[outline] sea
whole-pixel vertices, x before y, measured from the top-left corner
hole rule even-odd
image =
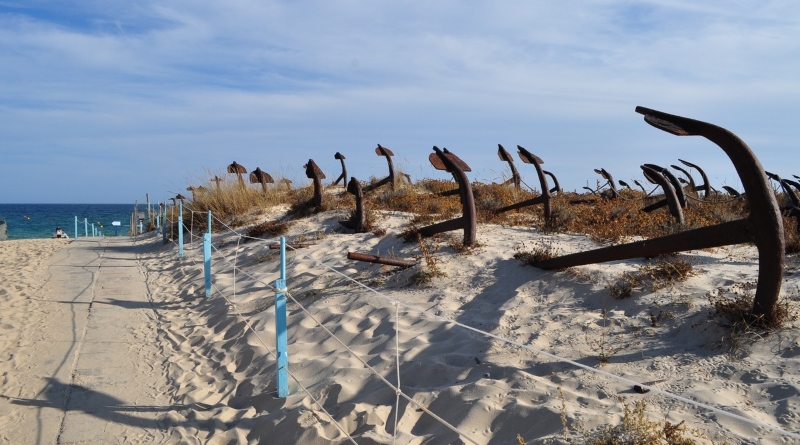
[[[130,228],[130,218],[134,210],[134,204],[0,204],[0,219],[5,219],[8,227],[8,239],[18,239],[51,238],[56,228],[60,227],[71,238],[76,237],[75,222],[76,216],[78,221],[77,237],[92,236],[116,236],[127,236]],[[142,212],[146,211],[146,206],[139,204],[138,211]],[[116,221],[120,222],[119,227],[111,224]]]

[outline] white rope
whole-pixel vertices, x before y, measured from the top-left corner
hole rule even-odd
[[[437,320],[459,326],[468,330],[549,358],[561,362],[566,363],[593,373],[630,385],[638,385],[655,393],[703,409],[756,426],[761,427],[785,436],[800,439],[800,434],[789,432],[779,427],[731,413],[704,403],[698,402],[630,379],[606,372],[542,350],[534,348],[516,341],[505,338],[417,308],[390,297],[346,275],[323,262],[301,252],[296,253],[309,260],[394,304]],[[386,384],[412,403],[419,406],[427,413],[441,422],[459,435],[463,434],[443,420],[412,400],[382,376],[351,350],[329,330],[325,327],[288,292],[288,296],[323,329]],[[298,250],[288,246],[291,250]]]
[[[395,365],[396,369],[397,388],[401,388],[400,371],[400,360],[399,337],[400,333],[399,328],[400,321],[399,316],[399,305],[395,304],[395,337],[396,355],[395,353],[396,361]],[[393,440],[393,444],[395,444],[396,440],[398,425],[399,403],[400,393],[399,395],[399,389],[396,393],[396,404],[394,421]]]
[[[690,405],[757,426],[765,428],[785,436],[800,439],[800,434],[789,432],[779,427],[731,413],[715,407],[680,396],[654,387],[603,371],[545,351],[484,331],[475,328],[453,320],[419,309],[383,294],[379,291],[364,284],[327,265],[321,261],[300,252],[298,254],[347,279],[359,286],[395,304],[401,305],[405,308],[425,315],[437,320],[449,323],[483,335],[521,348],[534,353],[543,355],[554,360],[569,364],[588,371],[610,378],[629,385],[638,385],[666,397],[681,401]]]
[[[272,350],[254,329],[247,318],[239,311],[235,303],[226,297],[224,294],[216,285],[212,284],[214,289],[228,304],[236,313],[236,314],[245,324],[248,329],[254,334],[257,339],[264,347],[270,356],[272,356],[277,364],[277,357]],[[279,368],[285,370],[287,373],[319,407],[327,415],[331,421],[353,444],[358,445],[352,437],[335,419],[311,393],[306,387],[302,385],[296,377],[285,367]],[[197,262],[193,261],[194,265],[197,266]]]

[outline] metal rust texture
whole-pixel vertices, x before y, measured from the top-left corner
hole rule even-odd
[[[550,193],[556,193],[560,195],[564,193],[563,192],[557,179],[555,175],[549,171],[543,170],[543,173],[551,178],[553,182],[554,186],[550,189]]]
[[[498,156],[500,160],[508,163],[512,173],[512,177],[501,184],[505,185],[513,183],[516,188],[519,189],[521,188],[521,178],[515,166],[513,158],[510,153],[507,152],[501,144],[498,144]]]
[[[697,190],[697,186],[693,178],[689,172],[681,167],[673,164],[671,167],[676,170],[682,172],[688,179],[688,189],[689,193],[696,194]],[[683,192],[686,192],[685,188]],[[681,179],[683,178],[678,178]]]
[[[800,199],[796,193],[792,189],[790,182],[794,182],[795,181],[785,180],[776,174],[768,172],[765,172],[769,178],[779,183],[784,192],[786,196],[790,201],[793,206],[800,206]]]
[[[560,269],[579,265],[650,256],[675,252],[751,242],[756,244],[759,254],[759,269],[758,284],[751,314],[768,322],[775,322],[777,304],[783,275],[785,255],[785,243],[782,219],[775,195],[759,160],[743,141],[730,131],[712,124],[637,106],[636,112],[644,115],[647,123],[657,128],[675,135],[697,135],[702,136],[719,146],[731,160],[741,180],[749,201],[750,212],[747,218],[647,240],[564,256],[541,262],[535,266],[545,269]]]
[[[654,164],[646,164],[644,165],[658,172],[666,178],[670,182],[672,186],[679,203],[682,208],[686,208],[687,204],[686,198],[682,187],[679,180],[667,169]]]
[[[410,260],[377,256],[369,254],[354,252],[348,252],[347,258],[351,260],[380,264],[406,268],[416,265],[416,260]]]
[[[249,179],[251,184],[258,183],[262,184],[262,189],[264,193],[267,193],[267,186],[266,184],[270,183],[274,183],[273,179],[268,173],[264,172],[257,167],[254,171],[251,172]]]
[[[234,161],[229,165],[227,167],[227,172],[230,173],[236,174],[239,182],[240,186],[244,188],[245,184],[241,174],[248,173],[245,167],[241,165]]]
[[[470,182],[464,172],[472,171],[467,164],[446,149],[442,150],[435,146],[433,146],[434,153],[429,155],[429,160],[436,170],[444,170],[451,173],[459,186],[460,196],[463,212],[461,217],[431,225],[420,229],[419,234],[427,237],[443,232],[462,229],[464,233],[463,242],[464,246],[471,246],[476,242],[477,228],[477,220],[473,194]]]
[[[337,185],[342,180],[343,187],[347,188],[347,172],[345,164],[345,156],[338,152],[336,152],[333,158],[340,160],[342,168],[342,172],[340,176],[331,184],[332,186]]]
[[[355,233],[366,233],[366,214],[364,208],[362,188],[358,180],[354,177],[352,177],[347,185],[347,191],[355,196],[356,210],[349,220],[342,220],[338,222],[343,226],[355,231]]]
[[[536,170],[540,185],[541,191],[541,196],[497,209],[495,213],[501,213],[530,206],[542,204],[544,212],[544,218],[548,221],[551,217],[551,198],[550,189],[544,172],[541,166],[544,162],[538,157],[534,155],[523,147],[517,145],[519,158],[525,163],[533,165]]]
[[[793,187],[799,192],[800,192],[800,183],[799,183],[796,181],[788,179],[784,179],[782,180]]]
[[[658,169],[651,164],[646,164],[641,166],[643,172],[647,179],[654,183],[659,185],[663,189],[665,198],[651,205],[644,208],[642,211],[649,212],[665,205],[669,207],[670,214],[674,217],[676,224],[685,224],[683,212],[674,186],[665,174],[665,169]]]
[[[615,199],[619,197],[619,193],[616,187],[613,177],[609,172],[602,168],[600,169],[594,169],[595,172],[603,177],[608,183],[603,185],[609,185],[609,190],[601,192],[601,197],[609,199]]]
[[[711,194],[712,189],[706,173],[697,165],[684,160],[679,159],[679,163],[680,162],[689,167],[696,169],[703,179],[704,183],[698,186],[696,186],[695,191],[703,190],[704,194],[704,198],[709,198]]]
[[[398,179],[395,173],[393,163],[391,159],[394,155],[392,151],[378,144],[375,151],[378,156],[384,156],[388,162],[389,175],[385,178],[364,188],[364,193],[370,192],[386,184],[391,184],[392,191],[396,190]]]
[[[742,194],[735,189],[729,186],[722,186],[723,189],[728,192],[731,196],[736,197],[741,197]]]
[[[304,165],[306,176],[313,180],[314,192],[311,202],[312,206],[317,207],[322,207],[323,191],[322,179],[325,179],[325,175],[319,168],[312,159],[309,159],[308,163]]]

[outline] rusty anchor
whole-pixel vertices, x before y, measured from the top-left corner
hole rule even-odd
[[[534,266],[544,269],[558,269],[581,265],[640,257],[647,257],[668,253],[752,242],[756,244],[759,255],[759,268],[758,283],[751,314],[769,324],[776,320],[776,308],[783,274],[785,241],[782,220],[775,195],[758,159],[743,141],[730,131],[712,124],[641,107],[637,107],[635,111],[643,115],[647,123],[666,132],[679,136],[700,135],[719,146],[731,159],[749,198],[750,212],[747,218],[647,240],[563,256],[540,262]]]
[[[601,192],[600,196],[607,199],[615,199],[619,197],[619,193],[616,187],[613,177],[609,172],[602,168],[600,169],[594,169],[595,172],[600,175],[608,182],[598,189],[598,192],[603,186],[608,185],[609,189]]]
[[[406,268],[414,266],[417,263],[416,260],[411,260],[395,258],[377,256],[369,254],[354,252],[348,252],[347,257],[348,259],[358,261],[374,263],[393,266]]]
[[[685,221],[681,205],[674,184],[666,174],[668,171],[652,164],[646,164],[641,166],[645,176],[651,183],[659,185],[664,192],[665,198],[651,205],[646,207],[642,210],[648,213],[665,205],[669,207],[670,213],[675,219],[676,223],[683,225]]]
[[[336,152],[333,158],[340,160],[342,168],[342,172],[340,176],[330,185],[332,186],[337,185],[342,180],[343,187],[347,188],[347,172],[344,160],[345,160],[345,156],[338,152]]]
[[[513,158],[510,153],[507,152],[501,144],[498,144],[498,155],[501,161],[504,161],[508,163],[512,173],[512,177],[505,181],[500,185],[505,185],[513,183],[516,188],[519,189],[521,188],[521,178],[515,166]]]
[[[243,189],[245,186],[244,181],[241,175],[248,172],[245,167],[241,165],[234,161],[229,165],[227,167],[227,172],[236,174],[240,185]]]
[[[224,181],[224,178],[221,178],[215,175],[216,176],[209,181],[217,183],[216,184],[216,188],[219,192],[220,188],[220,182]]]
[[[681,185],[679,180],[667,169],[654,164],[644,164],[646,166],[662,175],[669,181],[671,188],[666,188],[660,183],[657,184],[661,186],[665,193],[665,197],[659,201],[644,208],[643,211],[650,212],[666,205],[671,205],[670,200],[672,195],[676,197],[678,205],[682,208],[686,208],[687,203],[683,188]],[[651,177],[646,174],[647,179],[655,184]],[[670,212],[675,216],[674,212]]]
[[[542,191],[540,196],[514,204],[497,209],[494,213],[503,213],[508,211],[535,205],[542,204],[544,208],[544,219],[551,219],[551,198],[550,189],[545,174],[541,167],[543,161],[523,147],[517,145],[519,158],[526,164],[532,164],[536,170]]]
[[[728,192],[728,194],[735,198],[741,198],[742,194],[735,189],[729,186],[722,186],[723,189]]]
[[[560,195],[564,193],[563,192],[557,179],[555,175],[547,170],[543,170],[543,173],[551,178],[554,184],[554,187],[550,189],[550,194],[556,193]]]
[[[322,207],[323,191],[322,179],[327,178],[315,163],[313,159],[309,159],[308,163],[304,165],[306,176],[313,180],[314,192],[311,202],[312,207]]]
[[[366,232],[366,215],[364,209],[362,188],[358,180],[353,176],[347,184],[347,191],[355,196],[356,206],[356,210],[349,220],[342,220],[338,222],[343,226],[355,231],[355,233],[362,233]]]
[[[262,187],[263,192],[267,194],[267,186],[266,184],[270,183],[274,183],[273,179],[268,173],[261,171],[258,167],[253,171],[252,171],[249,177],[250,183],[252,184],[256,183],[260,183]]]
[[[794,218],[796,222],[796,230],[800,233],[800,196],[791,188],[794,187],[800,191],[800,183],[787,179],[783,179],[779,176],[770,172],[766,172],[767,176],[780,184],[789,202],[780,208],[785,213],[789,216]]]
[[[684,193],[686,193],[688,187],[688,193],[692,194],[696,194],[697,190],[697,187],[694,179],[688,171],[679,166],[672,164],[671,167],[676,170],[684,174],[688,179],[683,181],[683,178],[678,178],[682,184],[687,184],[686,188],[684,188]]]
[[[629,185],[629,184],[622,180],[618,180],[619,185],[628,189],[629,190],[633,190]]]
[[[463,229],[464,233],[463,242],[464,246],[471,246],[475,243],[477,231],[477,222],[475,205],[471,185],[465,173],[471,171],[469,166],[454,154],[448,151],[443,151],[434,145],[433,149],[435,153],[429,154],[429,160],[435,169],[450,172],[459,186],[460,198],[462,205],[463,213],[461,217],[423,227],[419,231],[420,235],[427,237],[440,233],[454,230]]]
[[[637,180],[633,180],[634,183],[642,189],[643,193],[646,193],[644,194],[648,195],[648,193],[643,185]]]
[[[685,165],[698,171],[704,181],[702,185],[696,186],[694,191],[698,191],[703,190],[704,194],[704,198],[708,199],[710,197],[712,190],[710,183],[706,174],[703,169],[696,165],[687,161],[679,159],[679,163],[680,162]]]
[[[391,159],[394,155],[392,151],[378,144],[375,151],[378,156],[384,156],[387,160],[389,171],[389,175],[385,178],[364,188],[365,193],[372,191],[386,184],[391,184],[391,188],[394,192],[397,186],[397,177],[395,174],[393,163]]]

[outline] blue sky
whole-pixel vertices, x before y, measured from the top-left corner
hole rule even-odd
[[[386,163],[373,152],[378,143],[395,151],[395,162],[413,177],[449,178],[431,167],[427,159],[433,145],[449,148],[473,168],[470,178],[484,182],[499,181],[509,172],[496,155],[498,142],[514,154],[517,143],[542,158],[566,189],[579,189],[600,179],[592,170],[603,167],[620,180],[641,179],[641,163],[673,164],[681,157],[705,168],[714,186],[742,187],[723,151],[704,139],[674,137],[646,125],[633,108],[640,105],[717,124],[732,131],[748,143],[766,168],[784,176],[800,173],[797,151],[800,129],[800,3],[781,1],[504,1],[371,2],[361,1],[72,1],[0,0],[0,203],[101,203],[166,198],[209,179],[207,171],[219,173],[232,161],[306,184],[301,165],[313,158],[331,180],[341,173],[335,152],[346,155],[349,174],[363,180],[386,176]],[[534,170],[516,161],[525,182],[535,187]]]

